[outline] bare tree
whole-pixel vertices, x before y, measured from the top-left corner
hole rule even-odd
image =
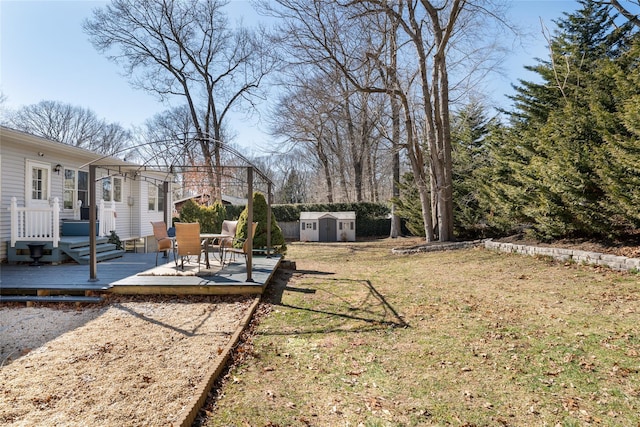
[[[374,156],[386,153],[378,149],[383,140],[379,130],[379,119],[385,106],[378,95],[361,91],[350,82],[333,62],[322,60],[326,55],[314,44],[318,37],[324,37],[334,51],[366,50],[366,40],[360,40],[363,32],[358,21],[346,22],[347,16],[341,13],[343,9],[330,2],[286,1],[286,9],[279,12],[285,19],[276,31],[278,39],[288,61],[284,93],[277,118],[283,125],[273,127],[286,133],[289,141],[314,146],[314,156],[322,167],[326,184],[327,200],[360,201],[377,196],[376,188],[376,172],[371,168],[379,162]],[[357,72],[363,81],[377,80],[379,71],[366,64],[355,64],[360,67]],[[293,121],[283,111],[295,107],[297,120]],[[342,45],[338,34],[350,41]],[[268,11],[273,2],[265,2]],[[292,129],[300,129],[304,135],[297,133]]]
[[[221,195],[221,174],[215,172],[220,166],[220,143],[222,139],[225,120],[229,111],[243,102],[251,102],[255,97],[262,80],[273,67],[275,60],[269,53],[258,34],[243,28],[232,29],[223,10],[229,1],[215,0],[113,0],[110,5],[94,10],[93,17],[84,22],[84,28],[96,49],[124,67],[134,86],[158,95],[163,101],[177,97],[186,104],[196,133],[201,155],[206,165],[210,184],[219,199]]]
[[[181,198],[188,194],[195,194],[202,193],[197,189],[206,188],[206,192],[210,187],[206,181],[202,183],[202,174],[196,174],[197,183],[192,182],[194,174],[186,174],[179,166],[190,165],[204,165],[192,138],[195,131],[189,110],[186,106],[180,106],[157,114],[145,121],[142,128],[138,130],[138,139],[135,150],[130,156],[135,157],[138,163],[156,167],[160,169],[170,169],[180,182],[182,190],[174,196]]]
[[[0,93],[0,123],[4,123],[6,121],[5,114],[5,108],[6,110],[5,104],[8,98],[7,97],[1,90]]]
[[[333,135],[330,118],[336,105],[331,100],[324,88],[323,79],[309,77],[285,88],[275,108],[274,117],[276,117],[271,130],[271,134],[285,139],[285,143],[290,144],[290,150],[296,150],[300,153],[305,153],[308,161],[313,160],[323,172],[325,185],[325,197],[327,202],[332,203],[334,199],[334,192],[333,171],[331,167],[331,153],[335,150],[331,148]]]
[[[387,94],[398,102],[403,111],[405,146],[418,185],[423,211],[427,240],[435,239],[434,223],[437,227],[437,237],[442,241],[452,240],[453,236],[452,167],[449,116],[450,92],[463,89],[475,80],[470,76],[486,73],[487,63],[495,59],[490,50],[495,47],[481,21],[500,17],[494,1],[443,0],[439,1],[415,0],[410,1],[364,0],[317,1],[291,0],[273,0],[281,7],[270,9],[286,22],[280,30],[288,35],[290,45],[300,56],[299,60],[326,69],[330,65],[342,71],[353,87],[360,91]],[[371,81],[368,74],[360,72],[374,63],[384,78]],[[387,32],[388,28],[397,29],[396,39],[388,37]],[[450,85],[449,76],[454,75],[458,78],[455,85]],[[394,55],[398,62],[389,61]],[[468,69],[466,74],[462,68],[463,64]],[[346,33],[340,28],[350,28]]]
[[[8,119],[8,125],[20,130],[63,143],[105,154],[117,154],[130,145],[132,134],[117,123],[109,123],[98,118],[92,110],[56,101],[45,101],[23,107],[9,114]]]

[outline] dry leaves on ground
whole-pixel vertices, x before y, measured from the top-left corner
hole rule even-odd
[[[37,347],[23,341],[20,353],[28,353],[12,362],[4,356],[5,363],[0,370],[0,425],[30,425],[155,426],[172,425],[183,416],[204,376],[214,365],[249,309],[252,298],[231,297],[147,298],[112,299],[101,308],[87,308],[84,317],[67,310],[70,323],[67,331]],[[9,329],[13,328],[12,337],[21,336],[20,328],[30,328],[25,323],[8,321],[13,317],[27,313],[35,320],[47,322],[55,316],[59,323],[61,313],[51,308],[40,308],[30,313],[28,308],[2,307],[0,313],[3,342],[9,336]],[[14,347],[4,342],[0,347],[9,349],[16,356]],[[36,334],[36,340],[43,338]]]

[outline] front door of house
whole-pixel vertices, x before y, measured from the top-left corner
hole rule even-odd
[[[336,241],[336,225],[337,221],[333,218],[323,218],[319,220],[319,241],[324,242],[332,242]]]

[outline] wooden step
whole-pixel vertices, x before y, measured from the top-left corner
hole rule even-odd
[[[75,259],[75,256],[81,257],[90,255],[90,246],[84,246],[80,247],[70,248],[66,252]],[[116,245],[108,243],[101,243],[96,245],[96,253],[108,252],[116,249]]]
[[[36,284],[35,282],[27,284],[22,283],[17,285],[9,280],[4,279],[0,288],[0,292],[4,293],[8,293],[8,291],[41,290],[74,292],[95,291],[107,291],[112,286],[109,284],[102,284],[95,282],[89,282],[78,285],[79,284],[48,284],[44,283]],[[37,272],[33,276],[34,278],[38,277],[40,278],[43,276]]]
[[[125,252],[124,250],[119,250],[115,249],[113,250],[96,253],[96,258],[97,262],[118,258],[123,256]],[[90,257],[88,254],[83,256],[79,256],[76,260],[79,264],[88,264],[90,261]]]
[[[59,246],[68,249],[72,249],[84,247],[89,247],[89,236],[85,237],[67,238],[65,240],[61,240]],[[106,237],[102,237],[96,236],[96,245],[108,243],[109,239]]]
[[[26,295],[0,295],[0,303],[5,302],[68,302],[91,303],[98,303],[103,301],[103,297],[93,296],[80,296],[64,295],[48,296]]]

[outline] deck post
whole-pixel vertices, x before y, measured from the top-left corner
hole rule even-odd
[[[271,257],[271,247],[272,213],[271,209],[272,201],[272,194],[271,196],[272,188],[272,183],[269,181],[267,184],[267,240],[266,245],[267,243],[267,248],[266,257],[269,258]]]
[[[104,200],[101,199],[98,206],[98,220],[99,228],[98,232],[100,237],[104,237],[103,227],[105,227],[106,218]]]
[[[56,196],[53,200],[52,209],[52,234],[53,242],[52,244],[53,248],[57,248],[59,243],[60,237],[60,220],[59,222],[60,208],[59,200]]]
[[[89,226],[90,260],[89,258],[90,275],[89,282],[98,281],[97,274],[97,264],[96,241],[96,183],[96,165],[91,164],[89,168]]]
[[[162,208],[163,210],[163,215],[165,223],[168,227],[172,227],[173,225],[171,222],[170,202],[169,197],[169,184],[168,180],[163,182],[162,190],[164,194],[164,203]],[[166,250],[165,253],[166,256]]]
[[[15,247],[18,236],[19,225],[18,220],[18,216],[17,199],[15,196],[11,198],[10,212],[11,218],[11,225],[10,229],[11,237],[11,247]]]
[[[253,223],[253,169],[250,165],[247,169],[248,195],[247,210],[247,238],[249,251],[246,255],[247,259],[246,265],[247,269],[247,282],[253,282],[252,275],[253,247],[252,225]]]

